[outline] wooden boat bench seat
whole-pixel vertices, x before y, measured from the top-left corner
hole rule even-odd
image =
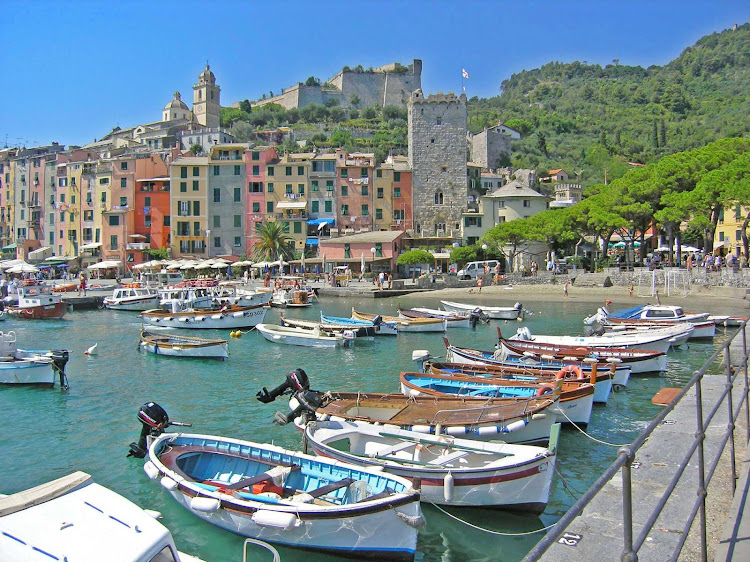
[[[305,493],[314,498],[318,498],[328,494],[341,488],[346,487],[356,481],[351,478],[344,478],[344,479],[334,482],[328,484],[314,490]]]
[[[427,463],[429,465],[439,465],[441,466],[464,457],[468,455],[470,451],[464,450],[456,451],[449,454],[441,456]]]
[[[370,452],[367,456],[374,457],[384,457],[411,447],[415,447],[416,443],[411,441],[405,441],[380,449]]]
[[[231,484],[225,485],[224,488],[228,490],[240,490],[244,488],[248,488],[255,484],[257,484],[274,478],[274,475],[268,472],[264,472],[252,477],[243,479]],[[293,464],[287,467],[292,471],[298,470],[302,467]]]

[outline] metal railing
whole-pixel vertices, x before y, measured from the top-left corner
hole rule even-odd
[[[697,498],[690,512],[672,556],[676,561],[688,537],[695,518],[699,516],[701,560],[708,560],[708,549],[706,515],[706,503],[707,489],[723,455],[726,445],[730,444],[731,485],[734,494],[738,477],[734,436],[735,425],[745,404],[746,441],[750,441],[750,404],[748,400],[748,388],[747,321],[743,321],[739,330],[708,359],[671,403],[662,410],[630,445],[620,448],[616,459],[524,558],[523,562],[537,561],[562,536],[573,521],[615,475],[621,470],[622,481],[623,529],[623,548],[620,559],[629,562],[637,561],[639,552],[688,466],[697,462],[698,475]],[[639,449],[694,386],[696,395],[696,432],[687,452],[678,464],[678,468],[644,524],[638,536],[634,538],[633,515],[632,464]],[[725,353],[724,364],[727,379],[723,392],[705,417],[702,396],[702,381],[707,370],[716,362],[721,353]],[[719,410],[726,403],[728,423],[720,441],[720,447],[713,462],[708,465],[704,453],[706,431]],[[741,369],[732,368],[729,347],[738,335],[742,338]],[[734,408],[733,384],[739,375],[744,376],[744,386],[741,397]]]

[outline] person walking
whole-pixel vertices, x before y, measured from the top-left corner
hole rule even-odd
[[[563,291],[564,295],[564,298],[568,298],[569,296],[569,290],[570,282],[568,279],[564,285]]]
[[[498,285],[500,284],[500,263],[498,262],[494,267],[494,275],[493,284]]]
[[[483,284],[483,276],[479,275],[477,279],[478,292],[481,293],[482,288]]]
[[[78,295],[81,296],[81,292],[85,298],[86,295],[87,281],[86,275],[83,271],[80,273],[79,282],[79,288]]]

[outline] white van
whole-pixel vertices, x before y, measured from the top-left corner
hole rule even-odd
[[[494,274],[494,269],[498,262],[497,260],[486,260],[482,261],[470,262],[465,265],[464,268],[458,271],[457,275],[459,279],[475,279],[479,276],[484,275],[485,267],[485,263],[489,269],[489,274]]]

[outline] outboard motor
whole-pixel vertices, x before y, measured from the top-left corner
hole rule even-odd
[[[372,322],[374,326],[380,326],[382,323],[383,322],[382,317],[381,315],[378,315],[373,318]]]
[[[273,422],[283,426],[301,415],[314,416],[316,410],[323,404],[324,394],[314,390],[310,390],[309,378],[303,369],[297,368],[286,375],[286,381],[269,392],[265,386],[256,396],[258,400],[264,403],[269,403],[275,400],[280,395],[291,393],[290,406],[293,410],[287,414],[276,412]]]
[[[149,402],[141,406],[137,415],[138,420],[141,422],[142,426],[140,437],[137,443],[130,443],[128,457],[144,458],[147,453],[150,440],[161,435],[169,425],[189,427],[193,424],[176,422],[170,422],[167,412],[161,406],[154,402]]]
[[[522,310],[523,308],[523,307],[522,303],[518,302],[516,302],[513,308],[516,310]]]
[[[280,385],[269,392],[265,386],[256,396],[258,400],[264,403],[270,403],[277,397],[288,392],[291,393],[302,392],[308,390],[310,386],[308,377],[303,369],[298,368],[287,374],[285,382]]]
[[[469,314],[470,325],[472,329],[475,329],[481,317],[482,313],[481,309],[479,308],[475,308],[475,309],[471,311],[470,316]]]
[[[52,350],[49,355],[52,361],[53,368],[59,373],[60,387],[67,390],[68,386],[67,377],[65,373],[65,367],[69,359],[69,350]]]
[[[585,336],[594,336],[592,335],[600,336],[604,334],[605,330],[603,326],[597,322],[587,325],[585,329]]]

